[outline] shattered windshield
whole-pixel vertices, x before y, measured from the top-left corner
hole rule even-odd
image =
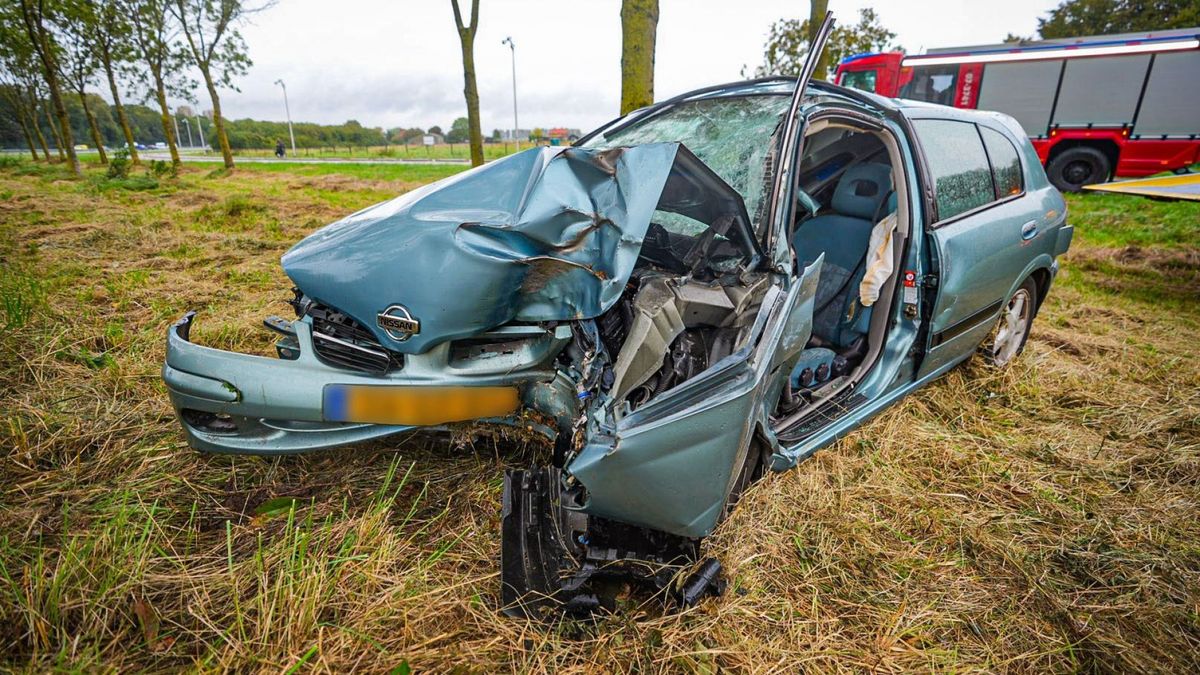
[[[789,96],[779,95],[717,97],[683,102],[645,121],[598,136],[585,143],[586,147],[604,148],[658,142],[678,141],[692,151],[695,155],[741,195],[756,232],[761,236],[763,223],[759,210],[767,189],[766,180],[767,158],[772,146],[772,138],[790,101]],[[673,224],[677,227],[686,226],[683,222]]]

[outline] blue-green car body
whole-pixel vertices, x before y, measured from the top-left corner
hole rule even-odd
[[[297,286],[298,319],[271,323],[280,336],[279,359],[226,352],[190,342],[191,313],[170,328],[163,377],[189,444],[203,451],[266,454],[303,452],[383,438],[421,426],[350,421],[330,412],[330,392],[345,387],[516,387],[520,405],[514,413],[466,423],[530,429],[546,438],[577,512],[683,537],[702,538],[714,529],[752,462],[785,470],[977,352],[1013,312],[1013,298],[1027,298],[1022,336],[1048,289],[1072,237],[1062,197],[1048,182],[1033,149],[1015,122],[1003,116],[885,99],[823,84],[811,84],[794,115],[788,113],[793,81],[766,79],[704,89],[634,113],[593,133],[576,147],[527,150],[358,213],[311,235],[283,257],[284,268]],[[826,311],[820,284],[838,251],[796,251],[797,232],[821,217],[840,217],[825,195],[841,195],[850,171],[866,163],[887,164],[891,193],[874,208],[895,214],[891,272],[854,348],[814,336],[814,314]],[[929,120],[967,125],[987,143],[997,135],[1013,147],[1019,174],[1003,173],[991,155],[991,199],[968,208],[946,196],[977,174],[951,174]],[[797,385],[798,364],[838,351],[861,351],[841,360],[844,373],[814,388]],[[654,290],[711,319],[676,318],[671,303],[634,305],[620,322],[611,316]],[[762,133],[743,138],[719,126],[742,119]],[[652,241],[662,252],[652,265],[645,256]],[[623,348],[644,333],[640,348]],[[729,166],[756,166],[748,175]]]

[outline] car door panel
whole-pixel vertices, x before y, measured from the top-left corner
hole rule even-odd
[[[1057,244],[1057,223],[1061,222],[1061,209],[1049,208],[1054,202],[1049,187],[1023,168],[1021,193],[987,203],[946,219],[946,200],[939,196],[942,220],[929,231],[930,255],[937,265],[936,300],[929,316],[928,349],[918,373],[918,378],[971,354],[988,334],[996,317],[1009,296],[1044,256],[1047,264]],[[975,124],[959,120],[917,120],[918,134],[924,121],[927,132],[949,129],[960,131]],[[960,187],[954,175],[939,176],[936,155],[930,163],[937,182],[934,190]],[[948,151],[939,139],[928,133],[920,139],[927,159],[935,153]],[[983,149],[981,137],[977,147],[963,148],[963,152]],[[956,160],[944,162],[945,167],[952,167]],[[997,135],[999,130],[983,127]],[[978,171],[971,178],[979,180]],[[958,126],[946,127],[947,122]]]

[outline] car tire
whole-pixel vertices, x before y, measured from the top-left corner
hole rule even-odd
[[[1079,192],[1086,185],[1107,182],[1112,172],[1111,162],[1105,154],[1095,147],[1080,146],[1065,150],[1054,158],[1047,167],[1047,174],[1052,184],[1062,192]]]
[[[1028,278],[1013,294],[1003,308],[994,328],[981,348],[985,360],[991,367],[1002,368],[1009,366],[1023,350],[1030,333],[1037,306],[1037,286],[1033,278]]]
[[[748,487],[764,475],[768,460],[767,447],[759,438],[753,438],[750,442],[746,456],[738,470],[738,475],[729,493],[721,520],[728,518]]]

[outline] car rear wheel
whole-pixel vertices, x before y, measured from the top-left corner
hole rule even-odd
[[[1109,179],[1112,167],[1109,158],[1097,148],[1083,146],[1067,149],[1052,159],[1047,168],[1047,174],[1052,183],[1060,190],[1066,192],[1078,192],[1086,185],[1105,182]]]
[[[983,349],[984,356],[988,363],[997,368],[1007,367],[1022,351],[1028,338],[1034,315],[1037,295],[1037,288],[1033,279],[1027,279],[1012,296],[1000,315],[996,327],[991,334]]]

